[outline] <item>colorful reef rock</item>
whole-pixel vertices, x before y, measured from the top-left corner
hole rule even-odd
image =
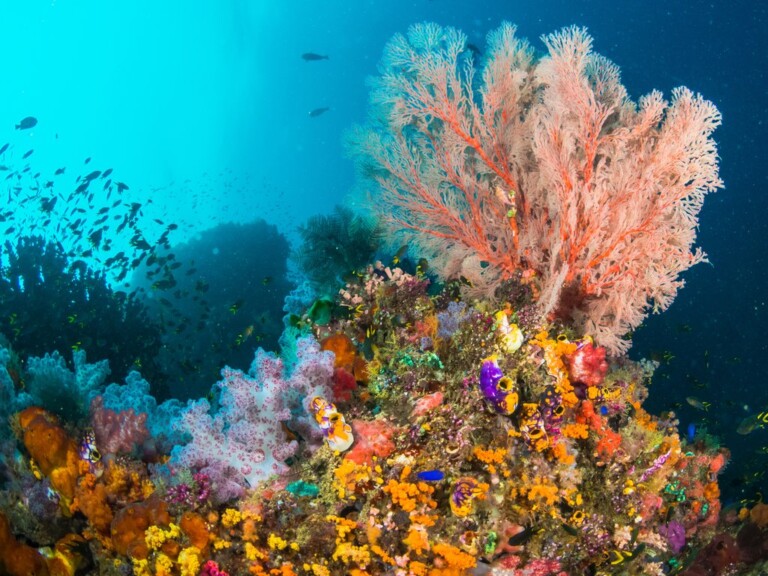
[[[7,491],[0,520],[1,573],[13,574],[196,575],[203,574],[410,575],[511,574],[515,575],[650,574],[720,574],[767,558],[768,525],[762,504],[731,513],[731,528],[722,520],[717,477],[729,454],[704,438],[681,439],[673,416],[654,418],[642,408],[652,367],[613,357],[566,326],[529,324],[532,291],[514,280],[501,287],[499,301],[463,302],[450,283],[435,291],[426,277],[376,266],[345,287],[333,317],[321,326],[308,321],[304,339],[345,341],[346,364],[364,363],[366,378],[333,405],[320,396],[305,399],[318,440],[307,430],[295,431],[286,412],[283,429],[271,427],[277,441],[297,443],[279,470],[227,501],[212,497],[219,481],[202,472],[169,462],[167,455],[150,451],[103,455],[94,463],[98,445],[82,451],[75,430],[38,407],[17,414],[14,427],[24,457],[14,460],[17,505],[11,506]],[[334,370],[326,360],[314,362],[315,377],[301,361],[291,379],[303,378],[330,395]],[[495,311],[504,308],[519,334],[520,345],[510,348],[507,332],[499,330]],[[275,361],[261,358],[260,375],[278,381]],[[30,547],[28,541],[50,541],[46,548]],[[21,485],[42,487],[20,492]]]

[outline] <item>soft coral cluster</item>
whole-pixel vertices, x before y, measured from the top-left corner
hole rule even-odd
[[[218,503],[242,495],[245,489],[252,486],[274,474],[281,474],[288,471],[284,461],[295,453],[298,446],[295,441],[289,441],[283,428],[283,422],[293,422],[294,426],[307,425],[309,418],[302,404],[304,398],[318,396],[330,397],[329,385],[333,374],[333,354],[321,351],[315,339],[303,338],[298,342],[298,362],[290,375],[286,375],[282,360],[259,349],[249,375],[227,367],[222,371],[223,379],[216,385],[220,392],[220,410],[212,416],[210,403],[205,399],[190,402],[175,424],[176,429],[191,435],[191,442],[173,449],[171,463],[175,466],[202,471],[212,479],[212,499]]]

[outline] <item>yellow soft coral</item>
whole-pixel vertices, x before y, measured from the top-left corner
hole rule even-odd
[[[222,525],[226,528],[232,528],[242,521],[243,517],[240,511],[236,509],[228,508],[223,513],[221,517],[221,521]]]
[[[181,576],[197,576],[200,570],[200,550],[195,547],[189,547],[182,550],[179,554],[177,561],[180,571]]]
[[[468,554],[453,546],[443,543],[434,544],[433,552],[444,559],[448,568],[458,570],[467,570],[476,566],[476,558]]]
[[[531,340],[531,344],[540,347],[544,352],[545,362],[547,366],[548,373],[555,378],[555,390],[562,396],[562,404],[566,407],[573,407],[577,405],[578,401],[568,377],[568,371],[563,360],[563,356],[571,354],[577,350],[577,344],[569,341],[563,337],[556,340],[550,339],[546,331],[541,331]]]
[[[348,534],[349,534],[357,527],[357,523],[355,521],[334,515],[328,515],[325,520],[333,522],[336,524],[337,535],[336,542],[339,543],[345,541]]]
[[[368,545],[356,546],[348,542],[343,542],[338,544],[332,556],[333,560],[340,560],[346,565],[353,565],[363,568],[369,564],[371,560],[370,551]]]
[[[533,486],[529,488],[527,495],[528,500],[533,501],[538,501],[537,505],[543,501],[550,506],[556,503],[559,498],[558,495],[558,487],[547,482],[546,479],[538,478],[537,479]]]
[[[289,543],[287,541],[271,532],[270,534],[267,543],[270,549],[275,550],[281,551],[288,547]]]
[[[163,530],[161,527],[154,525],[146,529],[145,534],[145,541],[150,550],[157,550],[168,540],[180,538],[181,534],[179,526],[172,523],[167,530]]]
[[[269,557],[265,553],[256,548],[252,543],[246,541],[244,548],[245,555],[247,560],[252,561],[256,561],[265,560]]]
[[[171,576],[173,573],[173,561],[168,556],[164,554],[160,554],[155,561],[155,576]]]
[[[490,473],[493,474],[497,473],[496,465],[503,465],[505,457],[508,452],[506,448],[500,448],[494,449],[490,448],[486,449],[481,446],[476,446],[473,450],[473,454],[477,459],[486,464]]]
[[[320,564],[314,563],[311,566],[305,563],[304,567],[307,571],[311,570],[314,576],[330,576],[330,570],[326,567]]]
[[[393,502],[401,507],[404,511],[409,512],[414,511],[418,503],[427,504],[431,507],[435,507],[436,503],[434,504],[430,497],[435,489],[424,482],[413,483],[407,482],[399,482],[394,479],[390,479],[388,483],[383,487],[383,491],[391,496]]]
[[[427,533],[423,526],[416,525],[412,525],[407,536],[403,541],[409,549],[418,554],[429,550],[429,545]]]
[[[133,576],[153,576],[150,568],[148,560],[144,559],[140,560],[136,558],[132,559],[133,569]]]
[[[334,484],[339,498],[345,498],[348,492],[353,493],[359,483],[363,483],[368,482],[371,478],[371,468],[367,465],[360,465],[350,460],[344,459],[339,465],[334,472],[335,479]]]

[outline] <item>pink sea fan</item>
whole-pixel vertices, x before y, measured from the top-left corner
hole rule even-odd
[[[396,35],[386,49],[381,76],[375,81],[370,125],[353,133],[352,148],[378,187],[370,201],[394,234],[405,236],[414,250],[429,258],[432,270],[444,277],[465,276],[474,291],[492,294],[500,281],[522,273],[535,288],[541,313],[567,319],[613,353],[626,351],[630,343],[621,336],[640,324],[648,312],[667,309],[681,286],[680,273],[705,258],[701,250],[692,250],[704,195],[720,187],[716,146],[710,135],[722,120],[715,106],[687,89],[675,88],[669,104],[657,90],[632,103],[620,81],[618,67],[592,51],[592,40],[583,28],[570,27],[543,38],[549,54],[536,60],[532,47],[508,23],[490,34],[482,69],[477,70],[465,36],[455,29],[425,23],[411,27],[407,36]]]

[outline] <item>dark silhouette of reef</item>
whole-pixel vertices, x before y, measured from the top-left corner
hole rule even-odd
[[[377,223],[372,219],[356,213],[347,207],[337,206],[332,214],[312,216],[299,229],[303,244],[291,255],[300,272],[309,282],[319,297],[335,297],[345,280],[355,271],[364,267],[371,262],[381,242],[382,233]]]
[[[204,396],[212,383],[220,379],[220,371],[225,365],[247,370],[258,347],[277,351],[279,337],[282,331],[282,309],[284,298],[293,286],[286,278],[289,243],[275,226],[260,219],[246,224],[225,223],[200,233],[194,238],[172,248],[173,264],[159,281],[146,267],[135,270],[133,282],[137,292],[162,327],[163,333],[158,359],[168,380],[172,396],[181,399]],[[160,249],[155,258],[165,259],[168,255]]]
[[[89,358],[109,360],[112,380],[121,381],[130,370],[136,369],[155,384],[162,381],[154,359],[160,343],[160,328],[150,319],[147,309],[134,295],[112,289],[107,282],[104,273],[91,269],[84,260],[68,258],[61,245],[34,236],[19,238],[15,244],[7,240],[0,251],[0,262],[4,263],[0,270],[0,333],[6,335],[13,350],[21,357],[41,356],[56,349],[69,358],[68,351],[82,349],[87,351]]]

